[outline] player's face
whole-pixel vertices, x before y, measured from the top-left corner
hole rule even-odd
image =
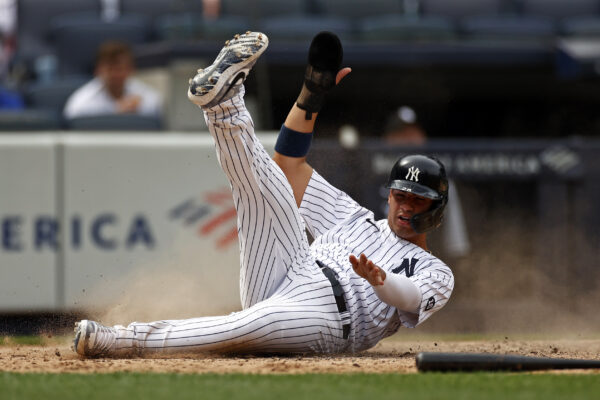
[[[389,209],[388,214],[388,223],[393,232],[398,236],[404,239],[411,241],[410,239],[416,238],[419,234],[414,231],[410,224],[410,218],[414,215],[427,211],[432,207],[433,200],[407,192],[391,189],[388,198]]]

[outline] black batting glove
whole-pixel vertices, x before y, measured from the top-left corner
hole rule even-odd
[[[310,120],[313,113],[319,112],[322,107],[326,93],[335,86],[336,75],[342,65],[343,51],[341,43],[338,37],[334,33],[324,31],[316,35],[313,39],[309,50],[308,61],[308,65],[306,69],[303,86],[300,94],[296,102],[297,106],[306,111],[306,119]]]

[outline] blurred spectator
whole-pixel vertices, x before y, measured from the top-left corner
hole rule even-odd
[[[412,108],[406,106],[402,106],[389,118],[384,129],[384,138],[387,143],[401,145],[411,145],[420,146],[425,144],[426,140],[426,134],[424,130],[417,121],[416,114]]]
[[[17,13],[17,4],[16,0],[0,0],[0,32],[5,33],[15,33],[16,29]]]
[[[5,82],[8,76],[10,63],[15,52],[17,15],[16,12],[16,0],[0,0],[0,82]]]
[[[74,92],[67,101],[64,111],[65,118],[70,119],[80,117],[127,113],[133,113],[145,116],[161,117],[161,98],[156,91],[139,81],[131,77],[134,72],[134,61],[132,51],[125,43],[109,41],[101,45],[97,57],[95,73],[95,78]]]
[[[455,183],[449,179],[449,201],[446,210],[445,217],[445,221],[440,228],[444,249],[449,256],[454,257],[461,257],[467,255],[470,251],[470,244],[460,200]],[[410,107],[406,106],[402,106],[389,118],[385,126],[384,139],[386,143],[393,145],[412,147],[416,147],[426,145],[427,137],[425,130],[418,122],[416,112]]]
[[[205,18],[213,20],[218,18],[220,14],[221,8],[221,0],[202,0],[203,12],[203,14]]]
[[[12,86],[9,77],[10,64],[15,51],[16,15],[16,0],[0,0],[0,109],[20,109],[24,108],[24,102],[22,96],[16,91],[10,89]]]

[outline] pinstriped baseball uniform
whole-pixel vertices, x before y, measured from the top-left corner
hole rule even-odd
[[[372,212],[360,206],[345,193],[333,187],[314,171],[299,209],[296,204],[291,187],[280,169],[271,159],[255,136],[251,118],[243,103],[243,86],[240,93],[231,99],[204,112],[205,118],[215,142],[218,159],[230,183],[237,212],[241,257],[240,290],[243,310],[226,316],[130,324],[127,328],[118,328],[117,348],[216,350],[220,351],[326,353],[363,350],[373,346],[381,339],[394,333],[400,326],[415,327],[448,302],[453,287],[453,276],[449,268],[436,258],[419,247],[396,236],[390,229],[386,220],[374,221]],[[348,255],[364,254],[388,273],[404,273],[418,286],[423,294],[419,314],[406,313],[384,303],[378,298],[370,284],[353,272]],[[325,275],[319,264],[336,273],[334,279]],[[305,234],[306,227],[316,240],[309,246]]]

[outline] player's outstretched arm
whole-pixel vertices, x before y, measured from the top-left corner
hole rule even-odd
[[[394,274],[386,274],[385,271],[376,265],[363,254],[358,257],[351,255],[349,256],[349,260],[356,274],[368,281],[372,285],[377,296],[384,302],[400,310],[418,314],[422,296],[420,289],[407,277]]]
[[[275,149],[274,160],[283,171],[292,187],[296,201],[299,207],[313,171],[306,161],[306,157],[310,144],[317,116],[324,102],[325,94],[335,86],[350,72],[350,68],[340,68],[343,55],[341,43],[335,34],[328,32],[321,32],[315,36],[310,47],[304,82],[298,98],[292,107],[281,129]]]
[[[312,167],[306,162],[306,156],[295,157],[283,155],[276,150],[273,159],[279,166],[286,176],[293,190],[297,205],[300,206],[303,196],[313,171]],[[284,123],[285,127],[296,132],[312,135],[318,113],[311,113],[311,118],[306,120],[306,111],[298,107],[297,103],[294,103]],[[336,76],[336,84],[340,82],[352,70],[347,67],[340,70]]]

